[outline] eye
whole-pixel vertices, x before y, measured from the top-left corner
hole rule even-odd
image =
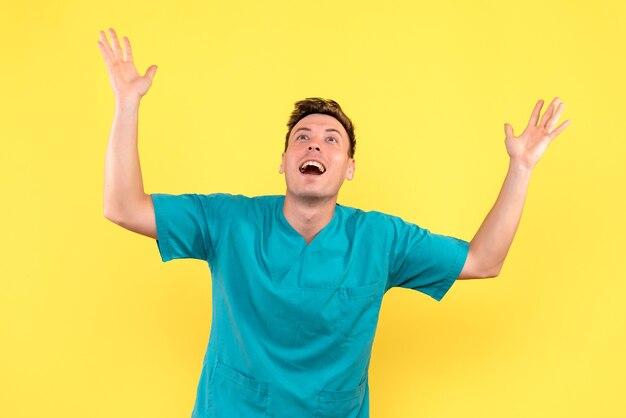
[[[300,140],[302,138],[307,138],[306,135],[300,135],[296,137],[296,140]]]
[[[331,142],[337,142],[337,139],[334,137],[328,137],[327,140],[329,140]]]

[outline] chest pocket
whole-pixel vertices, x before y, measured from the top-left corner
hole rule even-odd
[[[341,334],[350,339],[368,340],[373,339],[377,323],[383,295],[380,283],[376,283],[368,285],[353,287],[343,287],[339,289],[339,305],[340,309],[339,330]]]
[[[268,386],[267,382],[262,382],[247,376],[218,360],[213,373],[209,387],[209,398],[208,402],[212,417],[224,418],[249,417],[265,417],[267,408],[268,396]]]

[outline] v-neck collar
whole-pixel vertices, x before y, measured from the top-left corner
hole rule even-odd
[[[305,248],[309,247],[313,244],[320,240],[321,237],[325,234],[327,230],[331,229],[337,221],[339,204],[336,203],[331,220],[325,225],[311,241],[308,245],[304,238],[287,220],[283,211],[285,195],[283,195],[278,199],[276,207],[277,215],[280,223],[286,232],[299,242],[305,246]]]

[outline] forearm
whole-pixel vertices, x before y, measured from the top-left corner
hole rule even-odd
[[[145,196],[138,153],[138,120],[139,100],[116,101],[116,108],[112,127],[105,158],[104,189],[104,213],[107,218],[119,218],[130,212],[132,208],[136,207]]]
[[[502,187],[495,203],[472,240],[471,247],[486,272],[494,276],[499,274],[516,232],[520,221],[532,171],[524,168],[511,161]]]

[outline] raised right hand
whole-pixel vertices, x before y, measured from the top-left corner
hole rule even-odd
[[[148,68],[144,76],[142,76],[138,73],[133,61],[132,52],[129,39],[124,35],[123,39],[125,46],[125,51],[123,51],[116,34],[112,28],[109,28],[110,36],[113,43],[113,49],[109,44],[104,31],[100,31],[101,41],[97,42],[105,62],[110,79],[111,85],[117,101],[132,100],[139,100],[146,94],[150,87],[157,69],[157,65],[153,65]]]

